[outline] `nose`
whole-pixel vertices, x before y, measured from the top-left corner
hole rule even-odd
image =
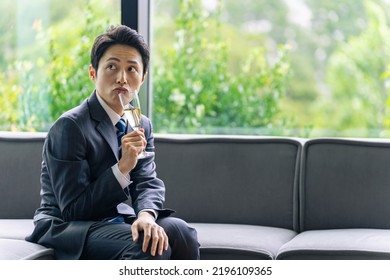
[[[127,80],[125,71],[121,71],[118,73],[117,82],[119,84],[127,84]]]

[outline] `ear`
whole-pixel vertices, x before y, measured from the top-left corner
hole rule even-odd
[[[148,72],[145,72],[145,73],[142,78],[141,82],[141,86],[145,80],[145,79],[147,76]]]
[[[90,65],[89,68],[89,75],[92,81],[95,81],[96,73],[96,71],[92,65]]]

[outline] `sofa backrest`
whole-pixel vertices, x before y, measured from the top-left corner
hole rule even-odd
[[[175,209],[178,216],[190,222],[207,222],[253,224],[283,227],[301,231],[317,229],[344,228],[377,228],[390,229],[390,220],[382,218],[390,215],[390,141],[368,139],[364,140],[350,139],[312,139],[305,142],[302,153],[302,166],[300,170],[300,158],[303,140],[290,138],[270,137],[201,136],[155,135],[157,172],[166,185],[166,206]],[[47,133],[20,133],[0,132],[0,218],[11,219],[15,218],[28,219],[32,217],[40,202],[40,175],[42,147]],[[298,190],[298,176],[300,181]]]
[[[390,217],[390,143],[385,140],[376,141],[372,140],[325,139],[313,139],[306,142],[303,150],[302,169],[300,187],[300,230],[332,229],[345,228],[373,228],[390,229],[390,219],[383,217]]]
[[[40,203],[40,174],[42,158],[42,148],[46,134],[42,133],[4,132],[0,132],[0,196],[0,219],[29,219],[33,218],[34,213]]]
[[[175,209],[177,216],[191,222],[233,223],[272,226],[293,229],[298,229],[297,198],[297,189],[301,148],[301,143],[297,140],[290,138],[215,136],[183,136],[173,135],[165,136],[155,136],[157,174],[166,184],[166,201],[165,206]]]

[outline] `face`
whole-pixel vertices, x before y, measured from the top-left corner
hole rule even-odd
[[[118,97],[118,94],[123,94],[128,97],[134,89],[138,91],[144,81],[142,57],[138,50],[132,47],[125,45],[114,45],[109,47],[101,58],[99,62],[97,71],[90,65],[90,77],[94,82],[97,93],[112,109],[120,115],[122,115],[123,111],[122,106]]]

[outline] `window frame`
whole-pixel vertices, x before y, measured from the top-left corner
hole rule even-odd
[[[151,45],[150,17],[151,11],[151,0],[121,0],[121,24],[125,25],[129,27],[138,31],[142,35],[150,47]],[[142,87],[140,97],[143,114],[147,116],[148,118],[152,118],[152,87],[151,83],[152,69],[151,65],[149,64],[148,74]]]

